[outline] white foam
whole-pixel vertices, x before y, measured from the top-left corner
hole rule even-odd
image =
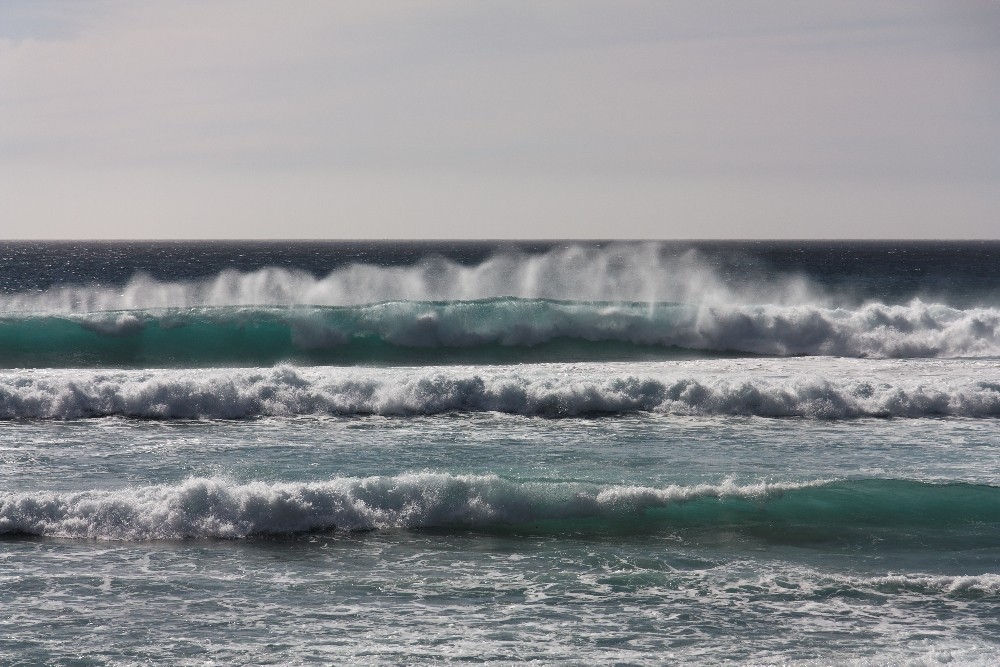
[[[828,309],[811,306],[739,306],[705,307],[701,309],[695,331],[696,337],[691,347],[784,355],[796,354],[899,358],[926,357],[1000,356],[1000,310],[993,308],[958,309],[939,304],[929,304],[916,300],[906,305],[869,304],[857,309]]]
[[[962,362],[855,362],[847,364],[808,365],[802,360],[618,365],[556,364],[519,367],[444,367],[381,369],[300,368],[187,370],[99,371],[82,370],[14,371],[0,373],[0,419],[43,418],[68,419],[110,415],[145,418],[245,418],[292,415],[427,415],[461,411],[490,411],[531,416],[568,416],[605,413],[646,412],[669,415],[736,415],[825,418],[958,416],[963,417],[1000,417],[1000,385],[995,364]]]
[[[321,320],[303,315],[292,321],[297,336],[311,346],[343,344],[355,336],[373,336],[392,344],[409,347],[457,347],[493,343],[504,345],[534,345],[563,337],[593,341],[614,341],[705,350],[745,352],[774,355],[815,355],[894,358],[1000,356],[1000,310],[989,308],[959,309],[916,301],[903,305],[870,304],[856,309],[830,309],[809,305],[719,305],[683,306],[659,304],[513,301],[459,302],[445,305],[420,302],[391,302],[354,311],[347,320],[325,327]]]
[[[952,594],[974,594],[995,595],[1000,593],[1000,575],[990,573],[979,575],[948,575],[904,574],[890,575],[863,580],[859,583],[875,587],[880,589],[942,592]]]
[[[199,537],[239,538],[257,534],[299,532],[320,529],[353,530],[515,524],[536,520],[602,516],[638,512],[676,502],[701,497],[762,497],[819,483],[738,485],[729,481],[720,485],[672,486],[658,489],[638,487],[607,487],[570,483],[515,482],[492,475],[459,475],[425,472],[386,477],[344,478],[308,483],[236,483],[220,478],[191,478],[179,484],[72,493],[0,493],[0,531],[64,537],[124,540]]]

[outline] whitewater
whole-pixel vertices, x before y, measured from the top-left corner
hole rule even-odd
[[[1000,651],[1000,243],[882,242],[468,242],[358,242],[95,243],[0,242],[0,664],[350,664],[439,662],[682,664],[996,664]]]
[[[355,416],[360,415],[409,416],[472,412],[494,412],[551,418],[624,413],[652,413],[668,415],[729,415],[839,419],[870,417],[1000,417],[1000,388],[996,363],[964,360],[848,363],[794,359],[768,362],[676,361],[667,366],[653,362],[549,364],[482,367],[456,366],[355,369],[278,366],[272,369],[73,371],[60,370],[0,372],[0,419],[73,419],[116,416],[156,419],[235,419],[274,416],[319,415]]]

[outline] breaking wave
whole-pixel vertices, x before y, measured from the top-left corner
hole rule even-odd
[[[63,493],[36,492],[0,494],[0,533],[122,540],[185,538],[232,538],[322,530],[352,531],[397,528],[521,528],[554,532],[587,530],[586,520],[594,530],[727,529],[781,541],[809,541],[878,535],[883,539],[897,531],[904,536],[919,530],[929,535],[956,531],[1000,525],[1000,488],[962,484],[940,485],[898,480],[738,484],[734,482],[665,487],[607,486],[575,482],[520,482],[493,475],[459,475],[423,472],[388,477],[342,478],[313,482],[267,483],[238,483],[219,478],[192,478],[178,484]],[[879,586],[936,585],[926,582],[883,580]],[[962,580],[948,585],[964,587]],[[996,543],[995,535],[982,538]]]
[[[717,354],[808,355],[887,358],[1000,356],[1000,310],[989,308],[960,309],[917,301],[904,305],[870,304],[852,309],[775,305],[695,305],[667,303],[559,301],[506,297],[472,301],[397,301],[359,306],[274,308],[234,307],[115,311],[70,315],[0,315],[0,366],[17,367],[267,365],[282,361],[335,364],[394,363],[503,362],[663,357],[683,353],[702,356]]]
[[[319,364],[493,362],[664,357],[680,351],[694,354],[823,355],[884,358],[1000,356],[1000,311],[985,294],[973,307],[960,288],[931,296],[915,288],[895,294],[863,297],[846,287],[820,286],[824,276],[783,273],[751,261],[727,265],[693,250],[667,253],[660,243],[557,247],[539,255],[502,251],[472,266],[430,254],[409,265],[348,264],[320,277],[304,270],[271,267],[245,273],[226,269],[208,278],[162,281],[141,273],[116,286],[61,284],[33,291],[0,294],[0,363],[6,367],[267,365],[282,361]]]
[[[305,368],[115,371],[19,371],[0,374],[0,419],[69,419],[110,416],[156,419],[229,419],[301,415],[431,415],[452,412],[496,412],[529,416],[559,417],[642,412],[675,415],[729,415],[839,419],[867,417],[1000,417],[1000,382],[930,376],[923,378],[842,379],[805,375],[771,378],[729,374],[669,375],[677,369],[665,365],[661,371],[643,375],[581,370],[570,366],[530,368],[504,367],[488,374],[460,367],[453,369],[313,369]]]

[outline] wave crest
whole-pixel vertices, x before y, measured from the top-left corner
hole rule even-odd
[[[125,540],[197,537],[232,538],[322,530],[359,531],[395,528],[523,529],[548,531],[613,530],[629,532],[665,529],[718,532],[719,528],[783,542],[838,540],[913,540],[917,534],[948,540],[954,531],[970,531],[969,538],[988,546],[997,542],[992,527],[1000,525],[1000,488],[962,484],[940,485],[901,480],[812,481],[739,484],[729,479],[720,483],[654,487],[566,482],[518,481],[491,475],[464,475],[418,471],[394,476],[336,478],[317,482],[239,483],[220,478],[191,478],[177,484],[65,493],[0,493],[0,533]],[[871,584],[882,587],[947,586],[951,592],[981,586],[979,581],[898,581],[887,577]]]
[[[499,298],[476,301],[440,302],[394,302],[338,308],[234,308],[113,312],[66,316],[11,316],[0,318],[0,348],[6,352],[3,362],[11,366],[128,364],[153,366],[198,363],[242,362],[252,365],[288,360],[328,363],[351,363],[382,360],[418,362],[428,356],[445,361],[456,355],[471,354],[483,361],[581,354],[625,358],[682,350],[717,353],[895,358],[1000,356],[1000,310],[989,308],[959,309],[916,301],[906,305],[871,304],[855,309],[825,309],[812,306],[694,306],[670,303],[571,302],[531,299]]]
[[[458,475],[426,472],[387,477],[343,478],[311,483],[235,483],[219,478],[191,478],[177,485],[160,485],[118,490],[54,494],[48,492],[0,495],[0,532],[66,537],[127,540],[196,537],[241,538],[258,534],[282,534],[324,529],[353,531],[391,528],[466,527],[527,523],[534,520],[583,518],[644,511],[650,508],[700,498],[762,498],[794,488],[802,488],[803,484],[704,485],[650,489],[638,487],[603,488],[587,484],[514,482],[494,475]]]
[[[830,379],[809,375],[775,378],[723,375],[671,376],[669,367],[654,375],[588,373],[570,366],[522,370],[510,367],[486,374],[464,369],[369,369],[365,370],[305,369],[284,366],[272,369],[46,372],[25,372],[0,375],[0,419],[68,419],[109,416],[161,419],[229,419],[298,415],[430,415],[451,412],[496,412],[529,416],[559,417],[644,412],[675,415],[729,415],[838,419],[868,417],[1000,417],[1000,383],[941,378],[868,380]]]
[[[702,254],[694,250],[678,253],[666,252],[663,244],[651,243],[616,243],[603,247],[573,245],[538,254],[503,251],[471,267],[436,255],[424,256],[416,265],[386,266],[362,263],[349,264],[322,277],[300,270],[269,267],[248,273],[226,270],[209,279],[167,282],[139,273],[122,286],[62,285],[40,292],[0,295],[0,312],[69,313],[156,308],[313,305],[320,306],[347,306],[389,301],[469,301],[508,296],[532,299],[557,299],[589,301],[716,303],[816,303],[818,290],[801,276],[771,275],[753,285],[724,279]]]

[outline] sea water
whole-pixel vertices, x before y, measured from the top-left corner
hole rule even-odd
[[[1000,244],[996,243],[300,243],[6,243],[0,249],[0,664],[310,664],[479,662],[600,664],[996,664],[1000,651]]]

